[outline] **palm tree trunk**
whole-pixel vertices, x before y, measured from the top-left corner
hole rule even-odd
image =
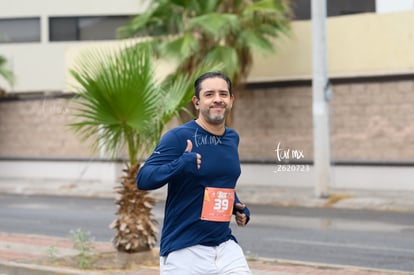
[[[114,221],[110,227],[116,230],[113,240],[114,245],[118,251],[132,253],[151,250],[156,245],[157,221],[152,218],[151,210],[155,204],[155,198],[148,196],[148,192],[137,189],[135,179],[140,166],[139,162],[136,165],[128,166],[124,170],[125,174],[122,178],[122,185],[115,188],[116,192],[120,195],[116,200],[116,204],[118,205],[118,209],[116,213],[118,217]]]

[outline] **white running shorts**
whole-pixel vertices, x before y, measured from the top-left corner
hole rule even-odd
[[[167,257],[160,257],[160,274],[163,275],[240,275],[250,275],[252,274],[249,268],[241,247],[232,239],[214,247],[197,245],[171,252]]]

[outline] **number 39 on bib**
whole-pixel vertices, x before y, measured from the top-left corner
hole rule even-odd
[[[206,186],[204,193],[204,198],[201,216],[202,220],[214,221],[223,222],[229,222],[232,216],[234,201],[234,189],[233,189],[207,187]]]

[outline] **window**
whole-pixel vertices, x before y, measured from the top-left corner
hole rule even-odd
[[[53,17],[49,19],[49,35],[50,41],[68,41],[91,40],[111,40],[116,39],[116,32],[117,28],[125,24],[130,20],[130,16],[96,16],[92,17]]]
[[[351,14],[372,12],[376,12],[375,0],[363,0],[365,1],[357,0],[327,0],[327,16],[337,16]],[[307,20],[311,19],[311,0],[291,0],[291,5],[293,12],[293,20]]]
[[[375,0],[366,0],[362,1],[358,0],[345,0],[347,1],[339,0],[330,0],[326,2],[328,3],[327,9],[327,12],[328,16],[335,16],[352,14],[372,12],[375,12]]]
[[[40,42],[40,18],[10,18],[8,19],[0,19],[0,43],[8,43],[31,42]]]

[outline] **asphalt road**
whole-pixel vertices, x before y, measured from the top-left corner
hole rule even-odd
[[[252,215],[251,221],[246,228],[239,228],[233,224],[233,232],[244,249],[246,254],[251,257],[262,257],[367,267],[405,271],[414,271],[414,213],[381,212],[361,210],[327,209],[305,208],[290,208],[254,205],[249,205]],[[71,230],[80,228],[89,232],[98,241],[110,241],[114,232],[108,226],[115,218],[116,207],[113,201],[108,199],[63,197],[2,195],[0,197],[0,232],[7,232],[46,235],[64,237],[69,236]],[[163,213],[163,206],[160,202],[152,212],[161,225]]]

